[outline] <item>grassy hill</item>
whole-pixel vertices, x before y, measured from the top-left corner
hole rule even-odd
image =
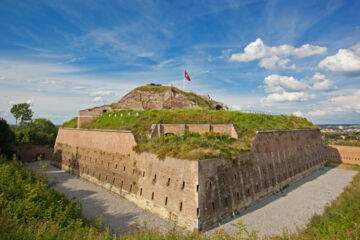
[[[186,159],[202,159],[214,157],[218,157],[235,158],[237,154],[250,149],[252,138],[257,130],[279,130],[302,129],[314,129],[318,127],[306,119],[290,115],[275,115],[252,113],[244,113],[236,111],[194,110],[152,110],[144,111],[122,110],[103,114],[99,117],[91,122],[81,126],[82,128],[93,129],[113,129],[132,130],[134,133],[139,143],[134,150],[139,152],[146,151],[152,152],[156,154],[161,158],[165,156],[171,156]],[[239,139],[233,139],[228,136],[212,133],[201,135],[194,133],[188,133],[182,136],[173,135],[156,138],[148,139],[147,136],[150,132],[151,125],[156,123],[193,124],[227,124],[232,123],[237,125],[240,135]],[[62,126],[64,127],[73,127],[73,121],[69,121]]]

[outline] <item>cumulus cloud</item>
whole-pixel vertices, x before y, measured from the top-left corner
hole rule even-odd
[[[309,88],[310,87],[306,84],[298,80],[291,76],[282,76],[275,74],[274,74],[267,76],[264,80],[264,84],[265,84],[264,88],[265,92],[269,92],[268,93],[272,92],[277,93],[286,91],[290,92],[297,91],[305,90]]]
[[[319,73],[315,73],[311,79],[309,80],[313,83],[312,90],[323,91],[327,91],[337,89],[337,88],[333,83],[331,80],[327,79],[325,75]]]
[[[360,42],[348,49],[339,49],[337,53],[335,55],[329,56],[322,60],[319,64],[319,68],[324,69],[340,74],[350,76],[359,76],[360,74]]]
[[[327,115],[343,114],[352,113],[360,113],[360,90],[356,90],[353,94],[338,96],[330,98],[324,105],[323,103],[322,109],[315,110],[308,113],[309,116],[316,117],[321,117]]]
[[[289,65],[288,64],[290,63],[290,59],[286,58],[287,59],[280,59],[280,58],[276,56],[271,56],[273,57],[262,58],[258,65],[267,69],[275,69],[279,68],[286,69],[296,69],[296,68],[295,64]]]
[[[261,99],[261,103],[265,104],[265,105],[276,102],[287,102],[298,101],[298,102],[302,101],[306,101],[315,97],[316,96],[308,94],[305,92],[285,92],[287,91],[279,93],[274,93],[270,94],[266,97]]]
[[[288,65],[291,60],[286,57],[292,56],[298,58],[302,58],[314,55],[324,54],[328,50],[324,47],[318,46],[314,46],[309,44],[305,44],[298,48],[288,45],[273,46],[273,47],[268,46],[263,43],[262,39],[258,38],[246,46],[243,53],[235,53],[231,55],[230,60],[233,61],[247,62],[255,60],[261,59],[259,65],[263,67],[268,69],[281,68],[289,68],[294,69],[296,65]]]
[[[291,114],[298,117],[304,117],[303,113],[300,111],[296,111]]]
[[[264,80],[264,84],[263,89],[264,87],[265,92],[270,93],[267,97],[261,99],[260,101],[264,106],[268,106],[272,103],[277,102],[287,102],[302,101],[306,101],[315,97],[315,95],[309,94],[304,91],[311,89],[309,85],[300,80],[298,80],[291,76],[282,76],[274,74],[267,76]]]

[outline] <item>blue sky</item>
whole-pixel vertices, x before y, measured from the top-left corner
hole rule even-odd
[[[0,115],[11,123],[15,122],[9,111],[13,103],[30,102],[36,117],[45,117],[59,124],[77,115],[77,110],[117,101],[132,88],[152,82],[182,87],[184,68],[193,80],[186,85],[186,90],[209,95],[216,100],[224,102],[233,110],[281,113],[303,116],[316,123],[360,123],[360,1],[184,1],[94,1],[90,0],[68,1],[40,0],[34,1],[0,0]]]

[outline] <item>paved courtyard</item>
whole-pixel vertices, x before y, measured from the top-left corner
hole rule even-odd
[[[326,206],[339,195],[357,172],[348,170],[338,169],[324,168],[295,183],[289,187],[282,193],[275,194],[259,202],[242,213],[239,217],[247,225],[249,230],[258,230],[260,236],[279,234],[285,229],[296,232],[296,228],[305,226],[313,214],[321,214]],[[50,165],[49,161],[45,161],[46,167],[46,174],[49,182],[56,181],[55,189],[63,193],[68,197],[78,199],[82,205],[84,215],[88,218],[94,218],[98,215],[101,215],[105,225],[110,225],[111,230],[124,232],[128,229],[128,225],[146,222],[150,228],[157,227],[163,231],[172,227],[170,223],[154,215],[139,208],[125,200],[65,172]],[[238,218],[227,222],[208,232],[208,235],[221,228],[230,233],[236,230],[231,223],[236,223]],[[31,168],[36,169],[40,168],[38,162],[33,162],[28,165]]]

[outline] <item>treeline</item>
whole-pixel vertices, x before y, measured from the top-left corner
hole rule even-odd
[[[16,123],[15,127],[11,127],[6,121],[5,119],[0,118],[0,154],[10,158],[15,151],[14,146],[24,144],[45,145],[49,145],[53,146],[55,142],[58,129],[50,120],[43,118],[32,119],[33,113],[31,109],[29,104],[26,103],[14,104],[10,111],[16,119]]]

